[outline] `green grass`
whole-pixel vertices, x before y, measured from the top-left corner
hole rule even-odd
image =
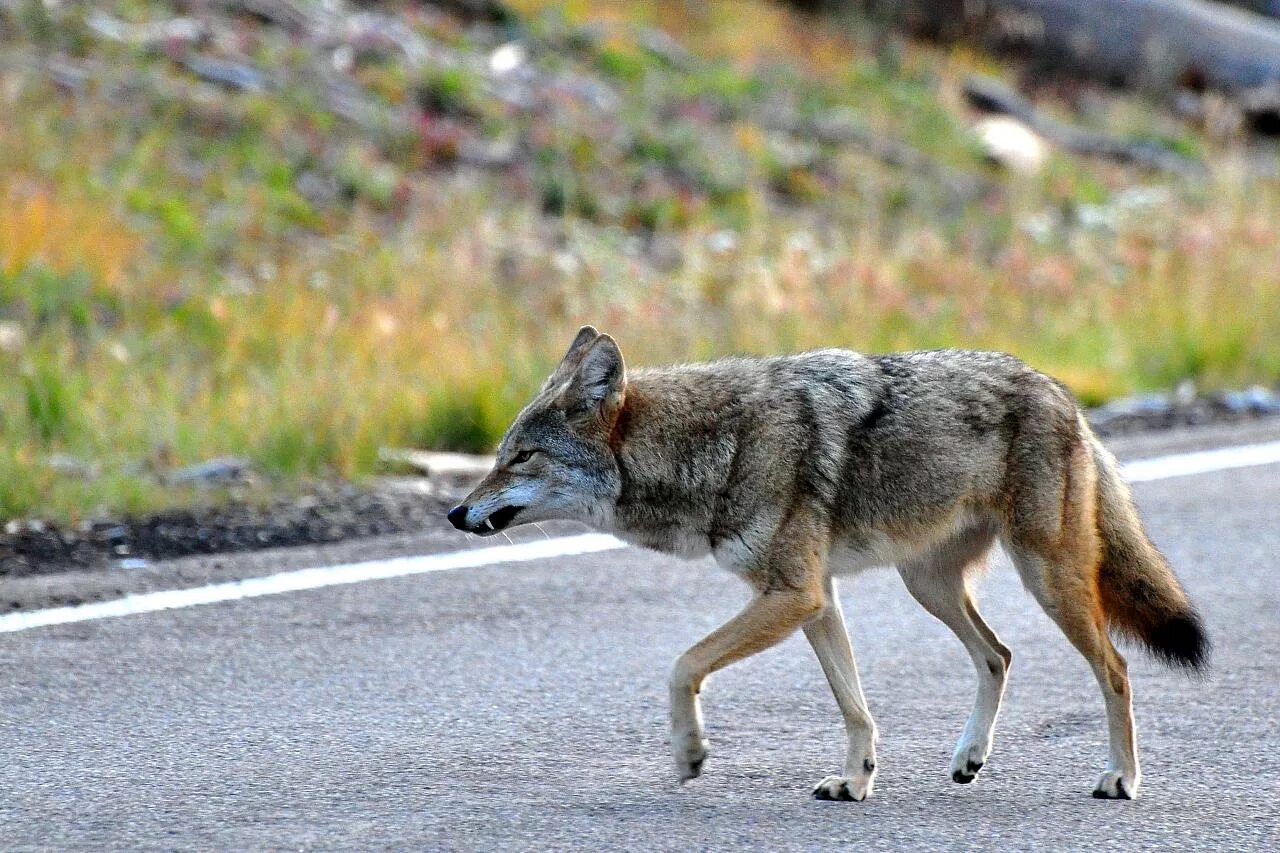
[[[282,71],[283,88],[250,95],[205,90],[192,100],[166,82],[118,104],[96,91],[70,98],[27,70],[0,71],[0,237],[0,517],[37,515],[66,520],[216,497],[163,484],[172,467],[232,453],[250,458],[268,489],[289,489],[312,477],[368,477],[385,445],[487,450],[584,321],[616,334],[633,365],[840,344],[868,351],[943,346],[1003,348],[1064,379],[1087,403],[1192,378],[1205,387],[1276,381],[1280,365],[1280,184],[1214,165],[1205,183],[1184,183],[1056,154],[1040,176],[1013,178],[985,172],[956,92],[964,72],[994,70],[979,57],[908,44],[887,50],[854,27],[818,24],[761,0],[708,2],[512,2],[541,68],[604,85],[613,105],[602,109],[563,95],[549,114],[526,114],[495,97],[492,82],[473,69],[409,74],[392,59],[362,64],[355,76],[380,104],[425,104],[429,120],[405,134],[366,134],[333,115],[308,85],[298,48],[262,29],[252,55]],[[802,121],[844,109],[865,127],[915,147],[949,168],[990,177],[1001,189],[990,198],[956,201],[930,177],[887,167],[856,147],[825,146],[775,129],[779,109]],[[0,50],[21,52],[36,42],[185,86],[193,81],[166,57],[98,43],[39,18],[3,20]],[[1099,123],[1219,162],[1233,151],[1137,101],[1122,98]],[[1164,184],[1168,199],[1121,220],[1114,231],[1074,224],[1083,205],[1109,206],[1138,183]],[[458,140],[492,142],[519,137],[531,156],[512,169],[457,168]],[[637,43],[635,23],[667,28],[703,59],[686,72],[654,58]],[[420,33],[483,56],[485,37],[415,17]],[[146,21],[168,5],[132,1],[119,14]]]

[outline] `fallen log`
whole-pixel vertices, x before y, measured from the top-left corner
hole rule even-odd
[[[940,38],[977,40],[999,52],[1014,52],[1029,56],[1040,70],[1069,73],[1117,85],[1172,91],[1180,86],[1233,92],[1256,88],[1280,79],[1280,21],[1209,0],[905,0],[891,15],[911,32]]]
[[[1005,115],[1017,120],[1048,141],[1070,152],[1088,156],[1094,156],[1153,169],[1187,175],[1199,175],[1205,172],[1201,163],[1176,153],[1157,143],[1123,138],[1079,127],[1047,116],[1037,110],[1034,105],[1001,82],[992,78],[975,75],[965,81],[963,91],[968,102],[981,111]]]
[[[270,85],[267,74],[247,62],[234,61],[193,53],[186,53],[178,59],[179,63],[201,79],[232,91],[259,92],[266,90]]]

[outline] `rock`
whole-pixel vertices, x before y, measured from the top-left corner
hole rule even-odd
[[[458,162],[483,168],[492,169],[506,168],[517,162],[521,156],[521,150],[518,139],[512,138],[486,140],[463,138],[459,144],[456,155]]]
[[[92,74],[87,70],[69,62],[56,59],[49,59],[45,65],[45,69],[54,85],[66,92],[73,94],[80,94],[86,91],[93,78]]]
[[[90,31],[100,38],[132,45],[149,47],[199,43],[209,36],[209,27],[197,19],[186,17],[179,17],[147,23],[129,23],[99,10],[94,10],[85,17],[85,24]]]
[[[1022,122],[1003,116],[991,116],[978,121],[974,129],[985,156],[994,163],[1015,172],[1026,174],[1034,174],[1042,168],[1048,156],[1048,147],[1042,138]]]
[[[602,113],[613,113],[619,108],[620,98],[614,90],[602,81],[585,75],[564,71],[552,80],[548,90],[561,92],[584,103]]]
[[[525,47],[518,42],[510,42],[497,47],[488,57],[489,70],[496,76],[505,76],[514,72],[526,63],[528,59],[528,53]]]
[[[706,240],[707,247],[713,254],[722,255],[730,253],[737,248],[739,242],[737,233],[729,229],[721,229],[711,234]]]
[[[1267,415],[1280,414],[1280,395],[1271,390],[1261,386],[1253,386],[1245,391],[1228,391],[1217,395],[1215,401],[1227,411],[1233,414]]]
[[[237,457],[221,457],[197,464],[181,468],[169,474],[166,479],[173,484],[190,484],[206,486],[245,482],[251,478],[251,466],[247,460]]]
[[[0,326],[0,351],[11,354],[17,353],[23,350],[26,344],[27,338],[24,328],[19,323],[12,321],[1,321]]]
[[[53,453],[45,460],[48,467],[57,473],[87,479],[93,479],[100,475],[101,467],[99,463],[86,461],[67,453]]]
[[[683,45],[667,32],[653,27],[644,27],[639,31],[638,36],[639,43],[649,52],[673,67],[682,70],[689,70],[694,65],[694,57]]]
[[[327,207],[337,201],[341,193],[341,187],[336,178],[314,169],[309,169],[302,172],[295,181],[295,190],[314,207],[319,208]]]
[[[1196,386],[1193,380],[1187,378],[1179,382],[1174,391],[1174,400],[1177,406],[1184,408],[1194,405],[1198,398]]]
[[[1165,394],[1142,394],[1113,400],[1089,412],[1087,416],[1095,428],[1104,435],[1135,426],[1152,425],[1167,426],[1173,422],[1174,410],[1172,396]]]
[[[246,63],[230,61],[197,54],[188,54],[180,60],[181,64],[202,79],[235,91],[259,92],[266,90],[268,81],[266,75]]]

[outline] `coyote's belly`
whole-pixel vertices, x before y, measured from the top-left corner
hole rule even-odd
[[[958,508],[938,520],[920,520],[905,531],[890,532],[880,529],[851,532],[837,539],[831,550],[828,562],[830,574],[838,576],[852,575],[874,567],[898,565],[968,532],[993,522],[981,513],[968,508]]]
[[[882,532],[874,531],[861,541],[837,545],[831,550],[828,564],[830,574],[838,576],[853,575],[874,567],[890,566],[910,557],[917,552],[918,548],[915,544],[898,540]]]

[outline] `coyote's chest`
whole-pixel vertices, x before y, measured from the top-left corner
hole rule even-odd
[[[672,525],[667,527],[655,528],[633,528],[615,527],[612,532],[619,537],[630,544],[656,551],[684,558],[692,559],[705,556],[713,551],[712,547],[706,534]]]

